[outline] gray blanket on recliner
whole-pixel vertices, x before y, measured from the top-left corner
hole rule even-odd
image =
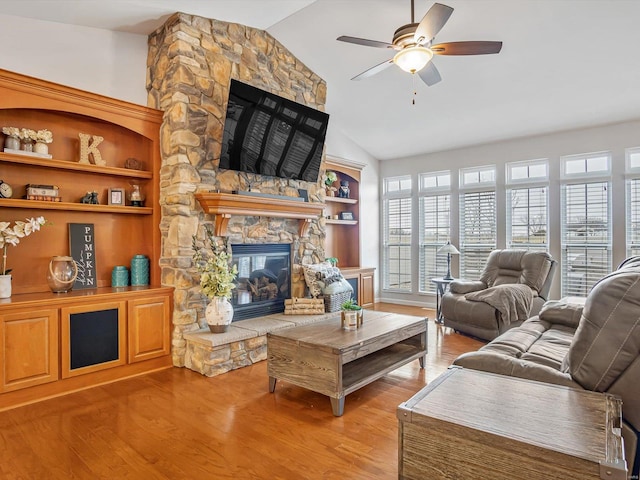
[[[465,298],[470,301],[477,301],[486,303],[493,307],[499,312],[498,319],[502,324],[507,325],[515,321],[526,320],[529,316],[533,299],[533,292],[529,286],[521,284],[503,284],[478,291],[465,294]]]

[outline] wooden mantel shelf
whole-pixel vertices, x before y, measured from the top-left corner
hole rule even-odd
[[[215,236],[226,236],[228,222],[232,215],[273,217],[297,219],[301,220],[299,231],[301,237],[306,236],[311,221],[319,218],[326,206],[322,203],[314,203],[255,196],[237,194],[200,192],[194,195],[206,213],[215,215]]]

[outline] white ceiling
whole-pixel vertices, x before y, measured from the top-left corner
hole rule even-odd
[[[349,78],[390,57],[389,51],[335,41],[340,34],[390,42],[396,28],[410,22],[410,0],[94,0],[0,0],[1,13],[142,34],[150,33],[175,11],[240,23],[267,30],[328,83],[327,111],[331,116],[331,123],[372,155],[383,160],[504,139],[640,118],[640,27],[640,0],[439,0],[456,9],[435,42],[465,40],[503,40],[503,51],[497,55],[465,57],[434,57],[443,81],[429,88],[418,79],[393,66],[371,78],[354,83]],[[434,1],[416,0],[416,21],[420,20]],[[416,104],[412,105],[414,89]]]

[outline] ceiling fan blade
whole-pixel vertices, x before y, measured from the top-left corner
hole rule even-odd
[[[414,35],[414,39],[416,43],[423,45],[431,41],[443,27],[446,23],[451,15],[454,9],[443,4],[435,3],[428,11],[422,19],[417,27]]]
[[[356,37],[346,36],[341,36],[336,39],[339,41],[361,45],[379,48],[383,48],[398,49],[395,45],[385,42],[378,41],[374,40],[364,39]]]
[[[438,44],[430,47],[434,54],[441,55],[471,55],[492,54],[496,54],[500,52],[502,47],[502,42],[498,41],[463,41],[461,42],[450,42]]]
[[[356,76],[350,80],[360,80],[374,75],[382,71],[388,67],[393,64],[393,59],[389,59],[368,69]]]
[[[424,83],[429,86],[432,86],[441,81],[441,77],[438,70],[431,60],[423,69],[418,72],[418,74]]]

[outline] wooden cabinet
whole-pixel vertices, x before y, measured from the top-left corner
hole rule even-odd
[[[56,294],[45,292],[15,295],[8,299],[0,299],[0,358],[1,362],[0,410],[108,382],[171,366],[170,345],[170,317],[173,287],[106,287],[96,289]]]
[[[140,362],[149,359],[164,356],[170,354],[170,325],[168,320],[170,316],[170,297],[164,297],[151,296],[133,300],[128,303],[128,363]]]
[[[364,307],[372,306],[375,300],[374,295],[374,276],[375,268],[345,268],[340,270],[345,278],[351,284],[354,289],[354,297],[358,304]]]
[[[12,298],[0,300],[0,358],[1,362],[0,409],[26,403],[157,369],[170,367],[170,323],[173,289],[161,286],[159,259],[161,254],[160,159],[160,129],[163,115],[161,111],[6,71],[0,69],[0,126],[52,131],[53,141],[49,146],[50,158],[14,150],[4,151],[5,135],[0,134],[0,178],[13,187],[12,198],[0,198],[1,220],[10,222],[43,215],[47,222],[40,231],[21,239],[20,244],[8,249],[7,267],[12,269]],[[69,254],[69,224],[93,224],[96,288],[74,290],[61,294],[52,294],[46,280],[50,257]],[[118,265],[129,266],[132,258],[140,253],[150,259],[150,286],[111,288],[111,270]],[[26,199],[26,184],[54,185],[59,189],[60,202]],[[89,135],[98,152],[81,157],[81,134]],[[109,189],[120,189],[124,194],[125,204],[110,204]],[[143,206],[132,206],[129,195],[136,186],[143,195]],[[96,192],[99,204],[86,204],[79,201],[88,192]]]
[[[55,381],[58,379],[58,311],[53,308],[41,308],[39,309],[13,312],[0,315],[0,338],[1,382],[0,391],[5,392]]]

